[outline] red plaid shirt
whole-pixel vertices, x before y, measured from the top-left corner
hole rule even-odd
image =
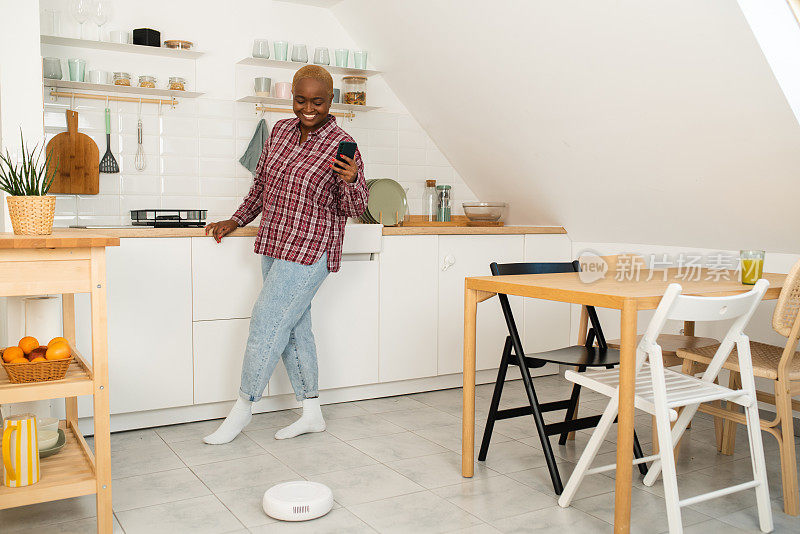
[[[241,227],[252,221],[261,213],[262,217],[255,243],[255,252],[275,258],[310,265],[318,261],[324,252],[328,253],[327,262],[329,272],[339,271],[346,218],[360,216],[366,209],[368,196],[360,153],[356,150],[355,159],[358,169],[357,180],[350,184],[341,179],[330,166],[341,141],[353,141],[352,137],[338,126],[334,117],[329,115],[327,122],[309,135],[306,141],[300,146],[299,118],[280,120],[274,126],[258,162],[253,184],[233,218]]]

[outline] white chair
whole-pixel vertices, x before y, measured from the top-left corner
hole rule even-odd
[[[748,337],[742,332],[770,283],[761,278],[748,293],[725,297],[697,297],[680,295],[682,288],[678,283],[669,286],[637,348],[636,357],[636,372],[635,407],[655,415],[660,453],[633,461],[637,464],[654,460],[644,480],[645,485],[652,485],[662,470],[669,529],[672,534],[683,533],[680,508],[747,489],[755,488],[760,527],[763,532],[772,532],[773,526]],[[701,403],[723,399],[741,405],[745,410],[754,480],[679,500],[675,461],[673,450]],[[660,346],[656,342],[667,320],[692,321],[717,321],[735,319],[702,377],[698,378],[664,368]],[[561,507],[569,506],[584,476],[616,469],[616,464],[590,468],[599,448],[618,414],[619,369],[580,372],[566,371],[566,379],[610,397],[610,401],[589,441],[558,502]],[[742,390],[735,390],[713,383],[735,344],[737,349],[741,374]]]

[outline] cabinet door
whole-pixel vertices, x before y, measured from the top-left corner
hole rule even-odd
[[[194,403],[199,404],[235,400],[239,391],[243,357],[249,330],[250,319],[232,319],[230,320],[198,321],[193,323],[194,359]]]
[[[461,373],[463,369],[464,279],[471,276],[490,276],[489,263],[522,262],[524,255],[524,235],[483,236],[439,236],[438,345],[438,374]],[[497,298],[493,298],[478,305],[477,326],[477,369],[489,369],[498,367],[507,332],[505,321]],[[515,320],[519,328],[524,324],[522,298],[511,296],[510,301]]]
[[[129,238],[120,240],[120,247],[107,247],[107,312],[110,413],[126,413],[189,405],[193,404],[191,297],[191,254],[189,238]],[[78,348],[87,358],[91,358],[90,309],[88,295],[79,295],[76,299]],[[91,397],[81,398],[81,417],[91,414]]]
[[[344,260],[339,272],[330,274],[318,291],[312,303],[312,328],[314,333],[318,357],[320,390],[374,383],[378,382],[378,283],[379,269],[377,260],[349,261]],[[276,369],[269,386],[269,395],[291,393],[292,389],[282,361]]]
[[[261,257],[253,252],[254,237],[226,237],[219,244],[209,237],[191,238],[192,246],[193,293],[193,320],[206,320],[242,318],[250,317],[253,305],[262,286]]]
[[[384,382],[432,376],[437,375],[437,295],[438,279],[437,256],[438,236],[385,236],[380,260],[380,380]]]
[[[570,340],[571,310],[571,304],[529,298],[524,300],[524,331],[523,344],[526,352],[534,352],[550,350],[567,346],[576,343],[575,339]],[[566,262],[571,261],[571,243],[567,235],[526,235],[525,240],[525,262]]]

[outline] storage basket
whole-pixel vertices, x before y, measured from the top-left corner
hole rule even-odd
[[[55,212],[56,197],[46,195],[44,196],[11,196],[7,197],[10,217],[15,235],[47,235],[52,234],[52,230]]]
[[[60,380],[64,378],[73,359],[72,353],[69,358],[58,360],[50,360],[32,363],[31,362],[14,364],[10,363],[2,362],[3,367],[7,374],[11,383],[27,383]],[[2,351],[0,351],[0,356],[2,355]]]

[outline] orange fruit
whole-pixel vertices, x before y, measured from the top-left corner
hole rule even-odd
[[[67,339],[63,337],[55,337],[48,342],[47,347],[49,347],[53,344],[59,342],[68,343]]]
[[[30,360],[31,363],[39,362],[43,361],[47,361],[45,357],[40,356]]]
[[[8,362],[14,364],[25,363],[30,363],[27,359],[23,357],[24,358],[20,358],[13,360],[10,362]]]
[[[58,342],[53,344],[47,349],[45,357],[48,360],[58,360],[65,359],[70,357],[70,350],[68,344],[62,342]]]
[[[20,358],[24,358],[24,353],[22,349],[16,346],[12,346],[5,349],[2,356],[4,361],[8,363]]]
[[[39,342],[34,337],[30,336],[26,336],[21,339],[18,345],[24,352],[27,355],[33,350],[39,347]]]
[[[33,350],[27,355],[27,359],[32,360],[35,358],[40,357],[45,357],[46,351],[47,351],[47,347],[41,346]]]

